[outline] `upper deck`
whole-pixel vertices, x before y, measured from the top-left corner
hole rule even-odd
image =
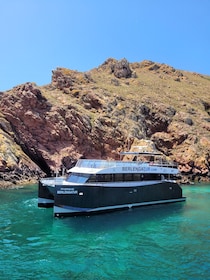
[[[155,149],[150,149],[146,146],[133,146],[134,151],[120,152],[120,160],[112,160],[90,159],[82,159],[78,160],[76,166],[69,170],[71,172],[85,173],[94,174],[131,173],[150,173],[173,174],[178,174],[178,167],[175,163],[171,161],[164,155]]]
[[[117,167],[115,168],[129,166],[131,167],[134,166],[148,166],[164,167],[177,168],[177,166],[175,163],[166,161],[122,161],[106,160],[86,159],[82,159],[78,160],[75,166],[75,167],[86,168],[101,169],[112,168]]]
[[[81,159],[77,162],[76,166],[69,170],[71,172],[79,173],[98,174],[102,174],[133,173],[151,173],[172,174],[177,174],[178,170],[177,166],[173,162],[165,161],[122,161],[106,160],[86,159]]]

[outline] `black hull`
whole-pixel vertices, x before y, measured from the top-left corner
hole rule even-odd
[[[54,205],[54,188],[51,188],[53,187],[43,185],[41,181],[39,181],[38,192],[38,207],[47,208],[52,208]]]
[[[115,187],[105,186],[78,186],[74,185],[70,186],[64,186],[60,185],[56,186],[54,208],[54,216],[57,217],[76,216],[81,215],[88,215],[125,209],[136,207],[158,204],[169,203],[184,201],[186,199],[182,195],[182,189],[176,182],[163,181],[162,182],[132,187],[119,186]]]

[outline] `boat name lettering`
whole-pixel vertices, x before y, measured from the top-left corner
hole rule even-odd
[[[56,192],[58,193],[56,194],[78,194],[78,191],[73,188],[62,188]]]
[[[149,171],[150,169],[150,167],[144,167],[146,166],[138,167],[130,167],[126,166],[128,167],[122,167],[122,171],[139,171],[137,172],[142,171]]]

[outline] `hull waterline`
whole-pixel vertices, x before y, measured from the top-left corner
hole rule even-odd
[[[53,209],[54,213],[54,217],[59,217],[57,218],[65,217],[84,216],[96,215],[99,214],[111,212],[123,210],[126,210],[134,208],[162,204],[167,204],[171,203],[184,202],[186,199],[186,197],[183,197],[178,199],[162,200],[158,201],[146,202],[131,204],[120,205],[112,206],[102,207],[91,209],[92,208],[88,209],[69,207],[63,206],[64,207],[54,206]]]
[[[55,217],[60,217],[84,215],[90,215],[132,208],[157,204],[162,204],[180,202],[185,201],[186,198],[182,196],[182,189],[177,183],[171,182],[161,182],[150,185],[144,185],[132,187],[96,187],[91,186],[87,187],[79,187],[73,186],[65,188],[65,187],[61,185],[56,187],[55,198],[55,203],[53,208]]]

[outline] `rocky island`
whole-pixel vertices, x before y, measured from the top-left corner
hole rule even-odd
[[[81,72],[64,68],[58,68],[52,71],[52,80],[50,84],[43,86],[39,86],[32,82],[19,85],[5,92],[0,92],[0,186],[4,187],[25,182],[64,171],[72,167],[79,158],[89,158],[118,159],[120,151],[129,149],[144,139],[152,140],[158,149],[170,158],[178,163],[182,175],[181,182],[189,182],[198,180],[205,181],[210,181],[210,77],[203,75],[175,69],[169,65],[147,61],[129,63],[126,59],[118,60],[109,57],[102,65],[87,72]]]

